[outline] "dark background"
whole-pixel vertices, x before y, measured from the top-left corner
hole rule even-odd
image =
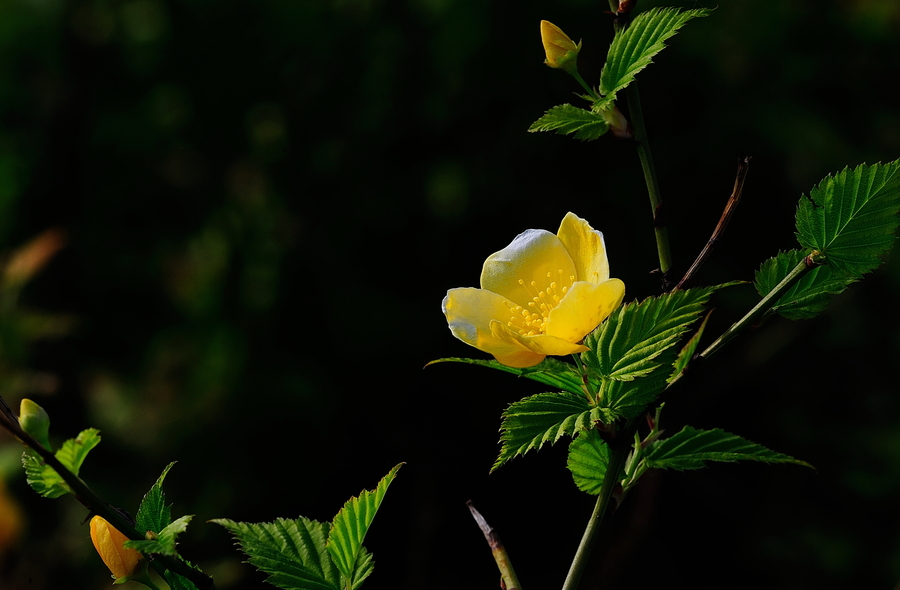
[[[66,245],[20,290],[3,291],[0,387],[13,406],[26,394],[49,410],[57,442],[95,425],[105,437],[81,473],[111,503],[132,510],[168,462],[178,460],[165,485],[175,515],[196,514],[179,547],[226,590],[264,585],[213,518],[259,521],[302,515],[328,521],[348,497],[374,485],[396,462],[405,462],[366,541],[378,563],[367,589],[497,588],[498,573],[464,503],[471,498],[503,537],[526,588],[560,587],[594,501],[576,490],[565,468],[564,444],[521,458],[490,476],[502,408],[542,387],[476,367],[424,364],[443,356],[485,356],[451,337],[439,306],[448,287],[476,286],[483,259],[528,227],[554,230],[570,209],[605,233],[613,275],[625,280],[628,301],[659,292],[649,208],[634,147],[607,137],[591,143],[525,131],[548,107],[578,100],[573,80],[544,66],[537,24],[547,18],[584,43],[579,69],[595,85],[612,32],[605,0],[511,1],[459,0],[8,0],[0,6],[0,249],[7,255],[50,227],[65,232]],[[666,407],[664,428],[723,428],[817,466],[718,465],[700,472],[651,474],[611,519],[588,588],[623,588],[894,588],[900,579],[900,333],[897,329],[900,257],[894,255],[880,270],[836,299],[822,317],[801,323],[775,319],[718,354]],[[708,238],[731,188],[738,157],[754,156],[743,202],[722,244],[697,278],[699,285],[752,277],[762,260],[794,245],[792,216],[798,198],[827,174],[855,164],[900,157],[900,112],[896,90],[900,49],[900,6],[891,0],[724,0],[711,17],[689,23],[639,79],[679,270],[684,270]],[[90,545],[84,509],[70,498],[45,501],[29,491],[16,461],[21,448],[3,434],[0,456],[9,496],[24,507],[27,530],[0,554],[2,589],[105,588],[109,577]],[[720,333],[756,301],[752,287],[743,285],[717,296],[708,339]]]

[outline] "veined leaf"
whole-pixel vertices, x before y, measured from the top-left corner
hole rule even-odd
[[[685,23],[694,18],[707,16],[712,11],[708,9],[695,9],[682,11],[676,8],[653,8],[637,16],[627,28],[615,35],[608,54],[608,59],[601,72],[599,92],[606,97],[610,97],[633,81],[636,74],[652,62],[652,58],[665,47],[665,41],[674,36]]]
[[[355,588],[371,573],[373,566],[371,556],[363,552],[362,543],[389,486],[402,464],[398,464],[379,482],[375,490],[361,492],[359,496],[350,499],[334,518],[327,542],[326,548],[343,580],[350,583],[343,586],[348,590]]]
[[[842,292],[849,285],[858,280],[858,277],[836,274],[828,264],[811,269],[779,299],[772,309],[788,319],[802,319],[814,317],[826,308],[832,296]],[[803,259],[809,253],[799,250],[793,250],[786,252],[781,252],[776,256],[764,262],[756,274],[755,286],[760,295],[764,296],[773,290]]]
[[[700,326],[678,354],[677,358],[674,364],[672,375],[667,379],[667,383],[674,381],[687,367],[695,355],[711,314],[713,310],[709,310],[703,320]]]
[[[28,448],[24,453],[22,459],[25,468],[27,482],[36,492],[45,497],[54,498],[70,493],[70,489],[60,475],[51,467],[43,462],[39,455]],[[54,455],[70,472],[77,476],[87,455],[100,441],[99,430],[91,428],[83,431],[74,439],[68,439]]]
[[[510,405],[503,414],[501,426],[501,451],[491,470],[492,472],[510,459],[534,449],[538,449],[547,442],[554,443],[566,435],[571,436],[579,430],[590,428],[593,420],[602,418],[597,408],[592,409],[585,396],[566,392],[559,393],[542,393],[525,398]]]
[[[217,519],[210,521],[221,525],[230,531],[240,544],[242,549],[249,557],[248,562],[268,575],[267,582],[285,590],[342,590],[340,575],[333,563],[326,547],[329,525],[301,517],[295,520],[279,519],[271,523],[243,523],[225,519]]]
[[[661,365],[671,365],[677,356],[673,348],[703,310],[711,294],[716,290],[736,283],[722,285],[671,292],[657,297],[650,297],[639,303],[630,303],[621,307],[585,339],[585,343],[591,350],[582,353],[582,360],[601,379],[628,381],[648,375]]]
[[[706,461],[733,462],[741,460],[749,460],[768,463],[792,463],[813,468],[810,464],[771,450],[765,447],[719,429],[709,430],[699,430],[686,425],[682,431],[668,438],[658,441],[646,457],[647,465],[653,468],[683,470],[704,468]]]
[[[149,554],[177,555],[176,542],[177,535],[185,531],[193,515],[187,515],[177,519],[158,532],[156,540],[130,540],[125,542],[125,547],[134,549],[142,553]]]
[[[159,478],[143,498],[136,515],[136,527],[139,532],[144,533],[151,531],[158,533],[171,523],[171,514],[170,507],[165,504],[165,496],[162,489],[163,482],[169,471],[176,464],[173,462],[166,466]]]
[[[563,104],[551,108],[528,128],[528,132],[549,131],[555,131],[561,135],[574,134],[575,139],[584,140],[595,140],[607,132],[609,125],[601,114],[567,104]]]
[[[897,212],[900,207],[900,160],[886,164],[861,165],[852,170],[846,168],[834,176],[829,176],[811,190],[808,198],[801,198],[796,215],[797,238],[803,247],[823,253],[829,266],[837,273],[856,278],[881,265],[880,255],[887,251],[895,239],[894,234],[898,224]]]
[[[592,495],[599,495],[609,462],[610,448],[594,428],[580,433],[570,444],[567,462],[567,467],[571,473],[578,489]]]
[[[170,587],[170,590],[198,590],[195,584],[186,578],[169,570],[163,570],[162,576]],[[190,562],[184,561],[187,565],[191,566]]]
[[[542,362],[535,366],[527,368],[515,368],[504,365],[495,360],[474,359],[457,357],[450,357],[432,361],[425,366],[443,362],[457,362],[477,365],[487,367],[530,379],[555,388],[577,394],[582,394],[582,380],[574,366],[547,356]]]

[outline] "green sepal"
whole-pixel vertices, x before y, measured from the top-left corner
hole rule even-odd
[[[828,265],[837,273],[849,277],[859,277],[882,264],[880,256],[890,248],[895,239],[894,234],[900,221],[896,215],[900,206],[900,160],[886,164],[861,165],[851,170],[847,168],[833,176],[829,175],[810,191],[809,197],[801,197],[796,214],[797,238],[801,246],[824,254]]]
[[[326,549],[326,542],[330,525],[301,517],[295,520],[279,519],[270,523],[245,523],[224,519],[215,519],[210,521],[226,528],[239,543],[243,552],[249,556],[248,562],[259,570],[268,575],[266,582],[284,590],[342,590],[340,574]]]
[[[842,292],[851,284],[857,281],[858,277],[836,274],[828,264],[810,270],[777,301],[771,310],[789,319],[795,320],[811,318],[824,311],[833,296]],[[755,275],[755,287],[761,296],[768,295],[809,253],[798,249],[779,253],[763,263]]]
[[[435,364],[445,362],[456,362],[476,365],[494,369],[530,379],[546,385],[576,394],[582,393],[582,379],[574,366],[547,356],[541,363],[532,367],[524,368],[515,368],[504,365],[495,360],[488,360],[457,357],[450,357],[435,360],[428,363],[426,367]]]
[[[607,416],[599,409],[590,405],[584,394],[575,394],[567,392],[537,394],[513,403],[504,411],[501,426],[501,451],[490,471],[492,472],[509,460],[528,451],[540,449],[547,442],[554,444],[564,436],[573,436],[577,431],[592,428],[595,420],[606,421]]]
[[[573,106],[569,104],[563,104],[551,108],[528,128],[528,132],[554,131],[561,135],[567,135],[574,134],[575,139],[590,141],[597,139],[605,134],[609,130],[609,125],[602,114]]]
[[[708,9],[681,10],[677,8],[653,8],[638,15],[628,27],[617,32],[610,47],[607,60],[601,72],[599,91],[606,98],[612,100],[617,92],[623,89],[634,80],[636,74],[652,62],[652,58],[665,47],[665,41],[675,35],[682,26],[691,19],[709,15],[712,11]]]
[[[366,553],[362,544],[374,517],[391,483],[402,464],[397,464],[388,474],[383,477],[374,490],[361,492],[358,497],[354,497],[347,501],[343,507],[334,518],[325,548],[342,577],[343,586],[349,590],[357,588],[368,575],[370,575],[374,566],[371,556]]]
[[[746,460],[770,463],[791,463],[813,468],[810,464],[787,455],[775,452],[765,447],[719,429],[709,430],[700,430],[686,425],[680,432],[668,438],[655,442],[645,457],[646,465],[651,468],[684,470],[704,468],[706,461],[731,462]]]
[[[71,492],[69,487],[58,473],[51,467],[43,462],[40,456],[31,449],[27,449],[23,455],[22,460],[26,473],[27,482],[36,492],[45,497],[56,498]],[[83,431],[74,439],[70,439],[64,442],[60,449],[56,451],[55,456],[70,472],[77,476],[84,461],[89,452],[100,442],[99,430],[91,428]]]
[[[162,483],[175,462],[167,465],[155,483],[143,498],[136,515],[136,527],[139,532],[144,533],[151,531],[159,533],[172,522],[171,517],[170,505],[166,506]]]
[[[567,466],[572,475],[578,489],[592,495],[599,495],[608,467],[610,455],[610,450],[608,445],[594,428],[580,433],[570,444],[568,453]]]

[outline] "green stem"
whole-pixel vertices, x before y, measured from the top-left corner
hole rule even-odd
[[[824,256],[816,251],[814,251],[807,256],[771,291],[752,309],[742,318],[732,326],[698,356],[704,359],[712,355],[733,338],[748,327],[759,317],[770,310],[780,298],[786,292],[807,272],[824,261]]]
[[[564,583],[563,590],[576,590],[578,586],[594,545],[598,537],[597,534],[608,507],[630,448],[628,445],[617,445],[611,449],[609,462],[599,496]]]
[[[661,272],[663,276],[664,285],[668,285],[666,278],[672,266],[672,260],[667,227],[663,217],[662,200],[643,117],[639,93],[636,82],[632,82],[625,90],[631,119],[631,123],[637,146],[637,149],[645,179],[652,210],[654,228]]]

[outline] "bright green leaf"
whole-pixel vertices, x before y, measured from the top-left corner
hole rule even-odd
[[[653,468],[683,470],[703,468],[706,461],[733,462],[741,460],[748,460],[769,463],[791,463],[811,467],[808,463],[774,451],[719,429],[709,430],[699,430],[686,425],[682,431],[670,437],[656,442],[646,457],[647,466]]]
[[[828,264],[811,269],[778,300],[772,310],[790,319],[802,319],[814,317],[826,308],[832,296],[843,291],[859,278],[834,273]],[[760,295],[764,296],[770,292],[809,254],[799,250],[785,251],[764,262],[756,274],[755,286]]]
[[[146,554],[178,555],[176,547],[177,543],[176,536],[186,529],[193,515],[187,515],[177,519],[158,532],[156,540],[131,540],[125,542],[125,547],[131,548]]]
[[[572,442],[569,447],[567,466],[572,475],[578,489],[592,495],[598,495],[605,477],[609,462],[610,452],[609,446],[600,436],[596,429],[592,429],[580,433]]]
[[[51,467],[45,464],[38,454],[29,449],[24,452],[22,460],[25,468],[27,481],[34,490],[41,495],[50,498],[55,498],[70,493],[70,489],[59,474]],[[76,438],[67,440],[55,454],[56,458],[70,471],[77,476],[87,455],[100,441],[99,431],[95,429],[85,429]]]
[[[632,82],[636,74],[652,62],[652,58],[665,47],[665,41],[674,36],[685,23],[694,18],[707,16],[712,11],[708,9],[694,9],[682,11],[676,8],[653,8],[638,15],[627,28],[615,35],[609,51],[607,61],[602,70],[599,89],[601,94],[608,98]]]
[[[510,459],[534,449],[539,449],[547,442],[554,443],[564,436],[572,436],[579,430],[591,428],[593,420],[601,418],[595,407],[593,411],[585,396],[566,392],[558,393],[542,393],[528,397],[512,404],[504,411],[501,426],[501,451],[491,471],[495,470]]]
[[[688,341],[678,354],[677,358],[674,364],[674,369],[671,376],[667,379],[667,383],[671,383],[677,377],[685,370],[695,355],[711,314],[713,310],[710,310],[703,319],[700,326],[694,334]]]
[[[803,247],[821,252],[826,258],[826,263],[837,273],[857,278],[882,264],[880,256],[889,249],[895,239],[894,234],[898,224],[897,212],[900,207],[900,160],[886,164],[861,165],[852,170],[846,168],[834,176],[829,176],[810,191],[809,197],[801,198],[796,215],[797,238]]]
[[[504,365],[495,360],[474,359],[457,357],[451,357],[432,361],[425,366],[443,362],[457,362],[482,366],[502,371],[533,380],[549,386],[573,393],[582,394],[582,380],[574,366],[547,356],[542,362],[535,366],[526,368],[515,368]]]
[[[170,507],[165,504],[165,497],[162,487],[163,482],[169,471],[176,464],[173,462],[167,465],[155,483],[143,498],[136,515],[136,527],[139,532],[144,533],[151,531],[158,533],[171,523],[171,516]]]
[[[528,128],[528,132],[555,131],[561,135],[574,134],[575,139],[584,140],[595,140],[607,132],[609,125],[601,114],[573,106],[569,104],[563,104],[551,108]]]
[[[349,588],[355,588],[354,583],[360,583],[371,571],[372,565],[370,555],[361,560],[363,541],[388,488],[402,464],[398,464],[379,482],[375,490],[361,492],[359,496],[349,499],[335,517],[327,541],[326,548],[343,580],[350,582]]]
[[[342,590],[340,576],[325,548],[329,525],[302,517],[295,520],[279,519],[271,523],[243,523],[221,518],[210,521],[221,525],[230,531],[240,544],[242,549],[249,557],[248,562],[268,575],[267,582],[284,590]]]

